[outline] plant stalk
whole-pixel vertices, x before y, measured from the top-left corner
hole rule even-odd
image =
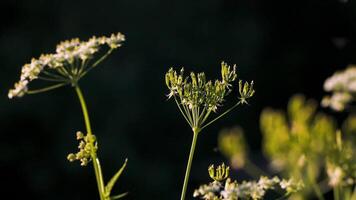
[[[194,155],[196,144],[199,132],[199,129],[195,128],[193,128],[193,138],[190,150],[188,161],[186,169],[184,181],[182,190],[181,195],[181,200],[185,200],[185,197],[188,184],[190,173],[192,162]]]
[[[96,179],[97,184],[100,198],[100,200],[106,200],[105,197],[105,188],[103,179],[102,172],[99,160],[95,151],[92,151],[91,153],[91,157],[95,173]],[[88,135],[92,135],[92,131],[87,108],[85,100],[82,92],[78,84],[76,84],[75,87],[76,92],[80,102],[84,118],[86,128],[87,132]]]

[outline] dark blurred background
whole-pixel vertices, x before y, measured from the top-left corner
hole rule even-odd
[[[2,16],[0,39],[1,78],[0,97],[0,114],[1,136],[0,144],[1,196],[9,195],[14,199],[99,199],[92,167],[80,167],[78,163],[69,163],[66,159],[67,154],[76,150],[75,132],[85,129],[79,103],[72,88],[68,87],[37,95],[29,95],[19,99],[10,100],[6,97],[8,91],[18,79],[22,65],[43,53],[54,52],[57,42],[77,36],[84,40],[94,35],[107,35],[120,31],[126,35],[127,41],[98,68],[93,71],[81,81],[82,89],[86,97],[94,131],[100,142],[100,156],[106,180],[121,166],[125,158],[129,158],[128,166],[115,189],[116,193],[129,192],[127,199],[179,199],[192,134],[173,101],[167,101],[166,95],[168,91],[164,82],[164,75],[170,66],[184,67],[189,71],[205,71],[208,77],[214,79],[219,77],[221,60],[238,65],[239,78],[256,81],[256,94],[249,106],[240,107],[204,131],[199,139],[193,165],[188,193],[190,198],[194,188],[209,181],[206,169],[210,163],[219,163],[225,160],[216,149],[218,132],[223,128],[241,125],[244,129],[255,161],[263,166],[265,161],[261,160],[259,121],[260,112],[266,105],[284,109],[290,96],[296,93],[302,93],[319,101],[323,95],[322,82],[336,70],[344,68],[350,63],[355,63],[356,55],[355,33],[356,29],[356,2],[351,0],[300,0],[296,1],[232,0],[165,0],[136,1],[132,0],[71,1],[67,0],[6,0],[2,0],[0,4]],[[236,95],[231,95],[226,104],[230,105],[236,101]]]

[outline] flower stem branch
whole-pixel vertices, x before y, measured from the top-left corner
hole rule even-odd
[[[30,94],[35,94],[45,92],[56,89],[63,86],[67,85],[69,83],[59,83],[61,84],[56,84],[51,86],[39,89],[33,90],[29,90],[25,93]]]
[[[307,176],[308,180],[310,183],[316,195],[319,200],[325,200],[319,186],[318,185],[313,179],[310,175],[309,173]]]
[[[230,108],[220,115],[203,126],[200,130],[201,130],[208,126],[222,117],[231,111],[239,105],[241,104],[241,101],[238,101],[235,105]]]
[[[92,161],[95,173],[98,189],[100,197],[100,200],[106,200],[104,195],[105,193],[105,189],[102,172],[99,160],[95,151],[92,151],[91,154]],[[92,131],[90,121],[88,112],[85,100],[82,92],[78,84],[75,87],[76,92],[80,102],[84,118],[86,128],[87,132],[88,135],[92,135]]]

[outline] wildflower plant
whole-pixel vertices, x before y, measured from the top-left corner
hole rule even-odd
[[[295,96],[290,100],[288,112],[289,118],[286,117],[283,112],[269,109],[262,112],[261,117],[261,129],[264,136],[264,148],[266,155],[270,158],[275,169],[279,169],[282,173],[295,176],[301,178],[311,190],[303,190],[303,193],[299,194],[305,197],[315,194],[320,200],[324,199],[323,194],[331,189],[338,193],[340,184],[344,186],[346,190],[352,190],[355,183],[356,163],[355,156],[356,146],[355,140],[350,140],[349,134],[338,131],[335,121],[332,117],[316,111],[317,107],[315,101],[306,101],[304,97],[300,96]],[[335,194],[335,199],[351,199],[351,193],[348,197]]]
[[[356,198],[356,192],[355,188],[356,178],[356,141],[355,137],[356,129],[356,117],[353,113],[346,119],[342,126],[342,129],[338,129],[335,121],[332,117],[317,111],[317,102],[313,100],[307,100],[303,95],[294,95],[289,102],[287,112],[269,108],[262,110],[260,121],[260,126],[263,138],[262,147],[265,155],[270,161],[270,166],[274,173],[278,173],[284,177],[293,177],[293,179],[300,180],[304,183],[305,187],[298,192],[291,195],[290,199],[308,199],[315,195],[320,200],[325,200],[324,194],[333,189],[334,196],[334,200],[344,199],[345,200],[352,200]],[[243,164],[237,165],[237,169],[242,169],[253,177],[257,177],[260,174],[268,174],[250,161],[246,153],[248,148],[243,136],[239,127],[232,129],[225,129],[219,135],[219,149],[230,161],[235,167],[237,158]],[[281,182],[282,187],[288,186],[288,182]]]
[[[213,81],[207,80],[204,72],[198,73],[191,72],[188,76],[184,76],[184,68],[177,72],[171,67],[165,76],[165,81],[169,90],[168,99],[174,99],[180,112],[193,131],[193,138],[188,160],[183,186],[181,196],[181,200],[185,200],[186,191],[196,144],[199,133],[205,128],[228,113],[241,104],[247,104],[247,100],[253,96],[255,92],[253,85],[253,81],[250,83],[239,80],[239,98],[236,104],[221,114],[209,121],[209,118],[212,113],[218,113],[219,108],[223,105],[226,96],[230,94],[232,91],[233,82],[237,79],[236,65],[231,67],[227,63],[223,62],[221,64],[221,79]]]
[[[206,200],[257,200],[264,199],[264,198],[268,190],[274,190],[278,188],[284,190],[284,195],[278,199],[283,199],[300,190],[304,187],[303,183],[294,179],[283,179],[281,180],[277,177],[269,178],[265,176],[261,176],[258,181],[244,181],[240,183],[232,180],[229,176],[229,167],[223,164],[215,168],[212,164],[208,169],[210,176],[210,178],[214,180],[208,184],[202,185],[197,189],[194,192],[193,196]],[[223,174],[223,176],[217,176],[220,178],[217,179],[215,174]],[[214,170],[217,172],[213,173]]]
[[[92,161],[100,198],[100,200],[109,200],[118,199],[126,195],[126,193],[114,196],[111,196],[111,190],[126,166],[127,160],[109,182],[105,185],[103,177],[102,170],[97,153],[99,145],[96,137],[92,131],[89,116],[85,99],[79,85],[79,81],[90,71],[97,66],[125,41],[125,35],[118,33],[107,37],[93,37],[86,41],[82,41],[77,38],[65,41],[58,44],[55,53],[49,54],[43,54],[37,59],[33,58],[30,63],[24,65],[21,71],[20,80],[15,84],[14,88],[9,90],[8,97],[11,99],[17,97],[21,97],[27,94],[35,94],[50,91],[67,85],[72,87],[76,91],[82,110],[86,129],[85,133],[78,131],[76,135],[78,142],[79,140],[78,152],[69,154],[67,158],[71,162],[76,161],[80,161],[81,166],[86,166]],[[30,89],[29,85],[37,80],[41,80],[43,86],[37,89]]]

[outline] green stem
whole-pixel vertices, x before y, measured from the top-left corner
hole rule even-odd
[[[102,172],[99,160],[95,151],[93,150],[92,149],[91,156],[93,165],[95,173],[96,179],[100,197],[100,200],[105,200],[105,188],[103,179]],[[80,88],[78,84],[75,87],[76,92],[80,102],[84,118],[86,128],[87,132],[88,135],[92,135],[92,131],[90,123],[89,116],[85,100]]]
[[[222,117],[231,111],[239,105],[241,104],[241,101],[238,102],[233,106],[217,117],[209,122],[200,129],[201,130],[208,126]]]
[[[325,200],[321,191],[318,185],[309,174],[308,172],[308,176],[307,174],[310,183],[315,193],[316,194],[318,199],[321,200]]]
[[[193,138],[190,150],[188,161],[186,169],[184,181],[182,190],[181,195],[181,200],[184,200],[185,198],[187,188],[190,174],[191,167],[194,154],[195,149],[198,136],[200,130],[196,128],[193,128]]]
[[[190,121],[182,110],[179,103],[176,98],[174,95],[174,97],[175,101],[181,113],[187,122],[190,126],[192,128],[193,127]]]
[[[79,78],[83,77],[84,76],[91,70],[94,68],[104,60],[112,53],[113,49],[111,49],[99,59],[89,67],[82,73],[81,74]]]
[[[335,186],[337,187],[334,187],[333,193],[334,197],[334,200],[340,200],[340,195],[339,186]]]
[[[35,94],[49,91],[63,86],[69,84],[67,83],[59,83],[61,84],[56,84],[51,86],[39,89],[33,90],[29,90],[25,93],[30,94]]]
[[[356,199],[356,186],[355,186],[351,195],[351,198],[349,199],[353,200]],[[351,187],[351,189],[352,189],[352,188]]]
[[[108,52],[95,62],[92,66],[94,68],[95,67],[100,63],[108,57],[106,56],[108,56],[112,53],[113,49],[110,49]]]
[[[290,194],[286,193],[288,194],[286,194],[282,196],[275,200],[282,200],[287,199],[288,196],[289,198]]]

